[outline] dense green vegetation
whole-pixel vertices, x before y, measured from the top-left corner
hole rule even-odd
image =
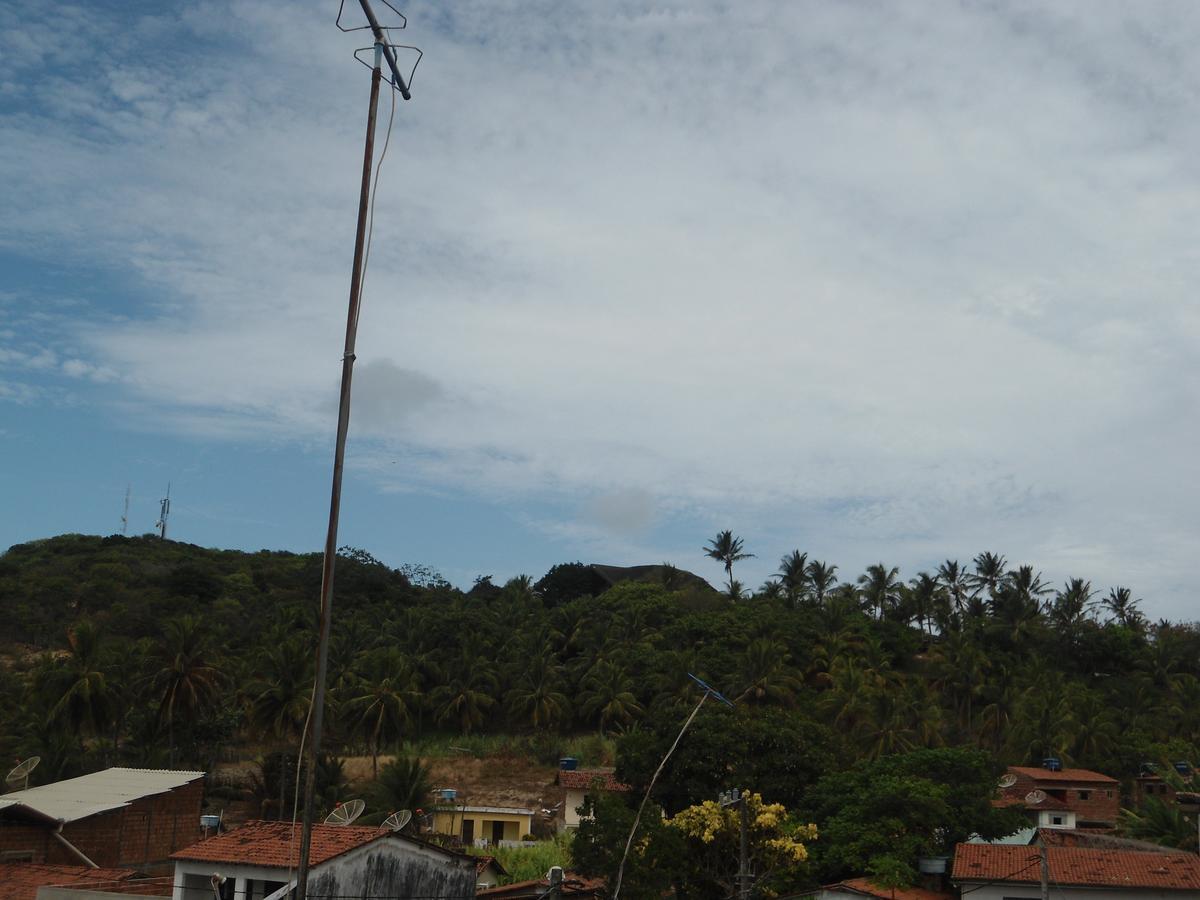
[[[778,577],[750,594],[733,578],[733,564],[745,555],[741,540],[724,531],[696,556],[721,560],[730,582],[723,593],[700,587],[670,566],[657,567],[659,583],[625,582],[611,588],[585,565],[560,564],[539,581],[521,576],[500,587],[484,577],[464,593],[420,566],[393,571],[362,551],[346,550],[339,561],[330,665],[329,751],[378,755],[414,739],[450,733],[465,741],[496,733],[525,735],[531,752],[551,758],[582,733],[620,736],[620,773],[642,785],[698,696],[690,671],[736,700],[736,710],[704,709],[654,795],[669,815],[731,787],[749,787],[837,834],[837,812],[821,800],[834,777],[846,792],[893,755],[942,747],[980,751],[982,757],[886,771],[896,798],[911,795],[914,778],[938,782],[937,766],[968,766],[987,783],[1003,764],[1037,763],[1046,755],[1128,779],[1146,759],[1196,759],[1200,733],[1200,630],[1194,625],[1146,621],[1127,588],[1097,592],[1081,577],[1052,589],[1030,565],[1011,566],[992,552],[904,580],[884,563],[842,582],[835,567],[797,551],[782,559]],[[66,536],[15,546],[0,558],[0,755],[44,757],[34,779],[43,782],[108,763],[209,766],[222,753],[293,748],[304,722],[311,685],[320,556],[219,551],[150,538]],[[870,863],[874,849],[817,841],[812,855],[824,874]],[[928,815],[941,816],[952,799],[939,787]]]

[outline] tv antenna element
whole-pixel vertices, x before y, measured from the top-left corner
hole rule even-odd
[[[394,812],[385,819],[381,826],[383,828],[387,828],[394,832],[398,832],[408,825],[412,819],[412,812],[406,809]]]
[[[365,808],[365,802],[361,799],[353,799],[344,804],[338,803],[324,821],[325,824],[341,826],[349,825],[361,815]]]
[[[127,536],[128,519],[131,493],[131,486],[127,486],[124,502],[124,509],[121,518],[121,530],[122,536]]]
[[[1011,773],[1007,773],[998,780],[998,786],[1002,789],[1006,789],[1014,786],[1018,780],[1016,775]]]
[[[1043,791],[1039,789],[1034,789],[1026,794],[1024,800],[1031,805],[1036,805],[1044,802],[1047,798],[1047,794]]]
[[[6,784],[15,788],[16,783],[21,782],[21,786],[20,790],[24,790],[28,788],[29,775],[37,766],[40,762],[40,757],[33,756],[23,761],[19,761],[17,766],[12,769],[5,778]]]

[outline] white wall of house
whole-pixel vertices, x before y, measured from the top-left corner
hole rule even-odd
[[[1072,829],[1076,828],[1076,815],[1074,811],[1060,810],[1039,810],[1038,815],[1038,825],[1042,827]]]
[[[585,791],[581,789],[567,788],[563,809],[564,813],[563,828],[577,828],[582,820],[578,809],[584,804]]]

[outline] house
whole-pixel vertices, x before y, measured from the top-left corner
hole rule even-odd
[[[112,868],[135,868],[145,871],[168,866],[171,852],[194,841],[199,834],[204,772],[111,768],[102,771],[0,796],[0,861]]]
[[[544,900],[550,892],[550,883],[547,877],[484,889],[477,892],[476,896],[480,898],[493,898],[493,900]],[[567,871],[563,876],[559,893],[561,897],[572,897],[591,900],[597,900],[606,896],[604,879],[587,878]]]
[[[1033,833],[1039,828],[1055,828],[1072,829],[1076,828],[1076,814],[1065,802],[1043,791],[1044,796],[1029,798],[1032,791],[1016,787],[1001,789],[999,798],[992,801],[994,807],[1019,807],[1024,809],[1029,816],[1031,823],[1029,827],[1018,832],[1018,836],[1028,837],[1028,833]],[[1023,837],[1020,842],[1028,842]]]
[[[494,887],[498,885],[501,878],[508,875],[507,871],[494,856],[486,855],[476,857],[476,888],[478,889]]]
[[[816,900],[862,900],[867,897],[876,900],[952,900],[953,895],[948,892],[934,891],[918,887],[893,889],[877,885],[866,878],[856,878],[823,887],[817,892],[807,895]]]
[[[1171,782],[1162,777],[1155,763],[1143,763],[1134,782],[1134,803],[1140,807],[1146,799],[1152,797],[1172,802],[1176,800],[1177,791]],[[1190,763],[1180,760],[1172,765],[1179,780],[1186,786],[1190,788],[1196,783],[1194,770]]]
[[[314,824],[310,847],[310,872],[308,882],[309,896],[384,896],[466,898],[474,895],[476,888],[475,859],[384,828]],[[294,883],[301,835],[300,823],[251,821],[235,829],[188,846],[172,855],[175,862],[173,900],[192,900],[217,894],[223,900],[265,900],[278,893],[282,897]]]
[[[583,805],[585,796],[589,791],[629,792],[630,786],[616,780],[611,769],[560,769],[557,776],[556,783],[565,790],[565,800],[563,804],[563,817],[560,830],[579,827],[581,819],[579,809]]]
[[[434,808],[432,828],[435,833],[456,837],[465,845],[490,846],[519,843],[532,833],[534,810],[515,807],[487,806],[454,806],[445,805]]]
[[[1046,847],[982,844],[958,844],[955,851],[951,880],[964,896],[971,894],[971,900],[1036,900],[1041,894],[1041,853],[1046,852],[1047,880],[1056,900],[1189,900],[1200,895],[1200,856],[1176,851],[1165,853],[1071,847]]]
[[[1108,830],[1115,828],[1120,808],[1120,787],[1117,779],[1085,769],[1063,768],[1058,759],[1046,759],[1041,767],[1008,767],[1007,772],[1016,778],[1015,783],[1005,790],[1005,796],[1021,798],[1036,824],[1043,827],[1058,827]]]
[[[12,863],[0,863],[0,900],[37,900],[40,890],[56,887],[115,887],[128,884],[139,875],[131,869],[95,868],[83,865],[42,864],[23,862]]]

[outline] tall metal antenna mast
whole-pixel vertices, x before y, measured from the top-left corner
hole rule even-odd
[[[131,492],[131,485],[127,485],[124,502],[124,508],[121,520],[122,530],[121,528],[122,537],[127,535],[128,518]]]
[[[159,529],[160,539],[166,540],[168,518],[170,510],[170,483],[169,481],[166,495],[160,502],[160,515],[155,527]]]
[[[310,727],[305,755],[306,766],[303,807],[303,822],[297,869],[295,900],[306,900],[314,808],[315,778],[322,736],[329,639],[331,630],[333,590],[345,450],[349,421],[353,369],[363,273],[368,214],[370,203],[376,117],[384,60],[391,74],[390,86],[406,100],[412,99],[406,81],[399,71],[395,51],[398,46],[388,40],[388,28],[381,26],[368,0],[358,0],[368,24],[357,28],[345,28],[341,22],[346,0],[341,0],[336,25],[343,31],[371,30],[374,50],[359,202],[344,348],[328,527],[324,550],[320,604],[320,622],[316,671]],[[403,28],[407,19],[386,0],[379,0],[401,18]]]

